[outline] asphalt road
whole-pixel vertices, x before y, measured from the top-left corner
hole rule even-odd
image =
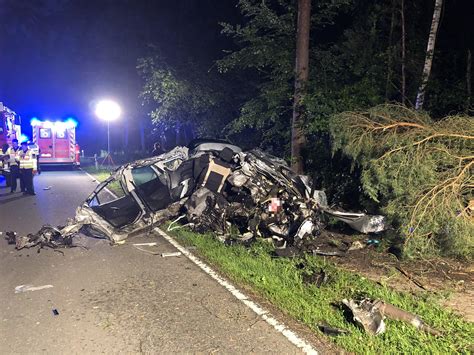
[[[169,353],[173,352],[234,353],[295,353],[301,351],[185,257],[163,257],[146,253],[133,247],[132,243],[153,241],[159,243],[153,250],[159,253],[177,251],[172,245],[156,234],[135,238],[124,245],[110,246],[107,242],[83,237],[79,241],[84,247],[63,249],[63,254],[49,249],[42,249],[39,254],[35,248],[17,251],[2,238],[0,242],[0,354],[19,353]],[[35,179],[37,196],[24,196],[20,193],[12,194],[0,182],[0,231],[14,230],[21,234],[37,231],[45,222],[54,225],[64,224],[74,214],[75,209],[97,185],[88,176],[79,171],[45,172]],[[52,288],[15,294],[15,287],[20,285],[52,285]],[[58,315],[52,313],[57,309]]]

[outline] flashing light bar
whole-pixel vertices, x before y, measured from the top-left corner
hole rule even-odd
[[[64,129],[73,128],[77,127],[77,121],[71,117],[67,119],[65,120],[67,121],[60,121],[52,122],[49,120],[42,121],[35,117],[33,117],[30,121],[31,126],[35,127],[36,126],[43,126],[44,128],[59,129]]]

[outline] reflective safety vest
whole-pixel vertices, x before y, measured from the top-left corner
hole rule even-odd
[[[10,148],[5,152],[9,155],[9,159],[7,161],[9,162],[10,166],[19,164],[21,148],[19,146],[16,150],[12,147],[8,147]]]
[[[33,154],[33,153],[29,148],[25,153],[22,149],[20,155],[20,169],[31,169],[36,170],[37,168],[37,163],[36,159]]]

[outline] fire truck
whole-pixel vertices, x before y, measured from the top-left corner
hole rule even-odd
[[[75,131],[76,125],[76,121],[70,118],[64,121],[60,121],[52,122],[47,120],[42,121],[34,117],[31,121],[32,131],[32,137],[33,143],[39,148],[39,162],[41,166],[50,165],[63,165],[80,166],[80,160],[79,147],[76,141],[76,135]]]
[[[2,155],[2,149],[5,144],[11,146],[12,140],[16,139],[21,140],[21,126],[20,117],[12,110],[7,107],[0,101],[0,155]],[[0,175],[5,176],[8,186],[9,184],[9,171],[8,167],[6,163],[0,159]]]

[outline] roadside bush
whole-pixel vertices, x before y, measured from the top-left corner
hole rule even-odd
[[[361,181],[364,193],[373,201],[378,203],[383,213],[387,215],[404,239],[405,252],[409,257],[424,254],[441,254],[474,260],[474,181],[473,177],[474,163],[474,121],[472,117],[458,116],[450,116],[435,122],[427,114],[416,112],[405,107],[394,105],[381,105],[364,112],[346,112],[335,115],[332,120],[331,129],[334,151],[341,151],[353,159],[353,163],[361,167]]]

